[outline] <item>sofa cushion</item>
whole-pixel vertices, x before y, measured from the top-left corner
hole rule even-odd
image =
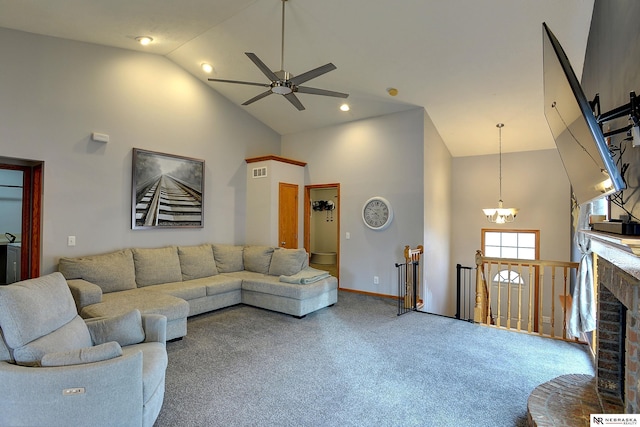
[[[337,288],[337,279],[334,277],[329,277],[311,284],[303,285],[286,283],[279,281],[279,277],[265,275],[261,277],[256,276],[252,278],[245,277],[242,284],[243,292],[253,292],[288,298],[296,300],[303,300],[327,293]]]
[[[182,276],[179,257],[176,247],[153,248],[136,248],[132,249],[135,268],[136,280],[137,285],[141,287],[171,282],[177,282],[182,280]]]
[[[278,276],[282,275],[289,276],[297,273],[300,271],[307,260],[308,256],[304,248],[294,249],[289,249],[277,248],[273,253],[268,274]]]
[[[202,280],[206,280],[206,278],[199,279],[195,279],[184,282],[175,282],[162,284],[147,288],[143,288],[154,292],[158,292],[169,295],[186,300],[187,301],[192,300],[206,296],[206,289],[204,285],[199,282]],[[218,275],[209,277],[218,277]]]
[[[42,358],[46,353],[65,352],[92,346],[91,337],[84,321],[80,316],[76,315],[70,322],[48,334],[34,340],[24,345],[13,348],[13,355],[17,364],[28,366],[35,366],[39,365]]]
[[[73,258],[61,258],[59,261],[59,271],[63,274],[66,279],[83,279],[99,286],[104,293],[132,289],[136,287],[136,279],[132,251],[128,249],[105,254],[92,256]]]
[[[0,286],[0,326],[7,344],[11,348],[17,348],[58,329],[72,321],[77,315],[75,303],[64,278],[61,273],[57,272],[51,274],[5,286]]]
[[[217,268],[220,273],[225,273],[244,270],[243,255],[243,251],[244,247],[236,245],[214,244],[213,247],[214,257]]]
[[[115,316],[88,320],[87,325],[94,345],[98,345],[113,341],[117,342],[121,346],[126,346],[139,343],[145,341],[145,333],[142,324],[141,314],[139,310],[135,309],[126,313]]]
[[[182,276],[184,281],[206,277],[213,276],[218,274],[213,253],[213,247],[209,244],[194,246],[178,246],[178,253]]]
[[[43,357],[40,365],[44,367],[65,366],[92,363],[115,358],[122,355],[122,348],[117,342],[113,341],[91,347],[83,348],[66,352],[47,353]]]
[[[102,302],[85,307],[81,310],[81,317],[88,318],[114,316],[126,313],[134,309],[138,309],[143,314],[160,314],[166,316],[168,322],[178,319],[183,319],[187,317],[189,313],[189,305],[185,300],[153,290],[155,288],[141,288],[137,289],[114,293],[104,295]]]
[[[266,274],[268,274],[272,256],[274,249],[273,247],[265,246],[250,245],[243,248],[243,257],[244,269],[248,271]]]

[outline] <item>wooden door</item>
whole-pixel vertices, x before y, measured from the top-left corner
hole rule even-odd
[[[294,249],[298,247],[298,185],[279,182],[279,247],[286,248]]]

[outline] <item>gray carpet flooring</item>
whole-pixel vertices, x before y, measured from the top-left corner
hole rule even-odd
[[[340,291],[337,304],[299,319],[277,313],[241,305],[193,317],[188,320],[188,335],[181,341],[168,343],[169,365],[167,371],[165,401],[155,426],[463,426],[525,426],[527,397],[536,386],[563,374],[593,374],[593,366],[586,346],[485,327],[440,316],[415,312],[397,316],[395,303],[391,300]]]

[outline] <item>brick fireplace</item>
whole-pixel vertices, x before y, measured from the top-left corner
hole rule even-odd
[[[623,405],[626,413],[638,413],[640,402],[638,391],[639,372],[638,365],[638,328],[639,324],[638,302],[638,289],[640,285],[640,281],[603,257],[599,257],[597,263],[598,279],[598,327],[597,331],[598,341],[596,356],[596,368],[597,388],[599,393],[603,398],[612,399]]]
[[[640,374],[638,340],[640,329],[640,239],[631,239],[620,236],[602,235],[598,233],[587,233],[591,236],[592,249],[597,255],[598,319],[597,326],[596,379],[598,393],[602,399],[622,405],[625,413],[640,413],[640,396],[639,390]]]
[[[591,241],[591,249],[597,256],[597,275],[595,279],[598,293],[597,345],[596,354],[596,375],[572,374],[560,376],[535,388],[528,400],[528,425],[534,427],[590,425],[590,414],[640,414],[640,363],[638,359],[638,336],[640,331],[640,239],[586,231]]]

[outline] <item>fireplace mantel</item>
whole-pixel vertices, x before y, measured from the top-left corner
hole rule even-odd
[[[640,237],[619,235],[607,233],[584,230],[579,231],[588,236],[591,241],[591,250],[599,256],[607,260],[632,276],[640,280]]]

